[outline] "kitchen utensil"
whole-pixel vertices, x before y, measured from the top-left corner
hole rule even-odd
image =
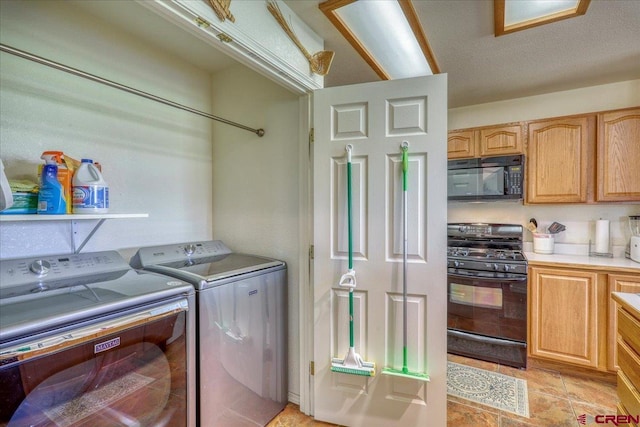
[[[555,239],[553,234],[541,233],[533,233],[533,252],[541,254],[553,254],[554,248]]]
[[[633,216],[629,216],[629,225],[632,236],[640,236],[640,215],[631,215]]]
[[[553,222],[547,229],[548,233],[552,234],[556,234],[566,230],[566,228],[564,225],[557,222]]]
[[[286,21],[279,7],[275,1],[269,0],[267,3],[267,8],[285,32],[307,59],[310,65],[311,71],[319,75],[323,76],[328,73],[335,53],[331,51],[320,51],[312,55],[307,51]]]
[[[630,241],[629,255],[632,260],[640,263],[640,215],[629,216],[629,225],[632,235]]]

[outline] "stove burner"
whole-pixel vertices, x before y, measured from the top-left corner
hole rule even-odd
[[[458,270],[468,270],[492,272],[508,272],[516,274],[526,274],[527,262],[522,250],[522,226],[503,224],[448,224],[448,245],[447,249],[448,267]]]
[[[487,258],[495,258],[503,260],[522,260],[525,258],[520,251],[509,251],[499,250],[493,251],[489,250],[486,254]]]
[[[509,261],[525,261],[525,257],[521,251],[513,250],[489,249],[481,249],[462,247],[464,248],[456,247],[447,247],[447,256],[457,258],[486,259],[493,259]]]

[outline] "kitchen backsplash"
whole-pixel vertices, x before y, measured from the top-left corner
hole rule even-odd
[[[640,204],[596,205],[524,205],[520,202],[494,202],[484,203],[448,202],[448,222],[480,222],[520,224],[524,226],[534,217],[537,221],[539,230],[546,230],[549,225],[556,221],[566,226],[566,231],[560,233],[555,236],[556,252],[563,253],[588,254],[589,240],[595,242],[595,221],[602,218],[610,220],[610,240],[614,256],[624,256],[624,251],[629,242],[630,232],[628,221],[628,215],[640,215]],[[532,240],[532,233],[525,229],[524,234],[525,248]]]

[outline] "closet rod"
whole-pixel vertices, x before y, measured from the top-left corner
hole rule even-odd
[[[0,50],[28,60],[48,66],[77,76],[133,94],[170,106],[220,122],[252,132],[261,137],[265,134],[264,129],[254,129],[232,121],[206,113],[178,103],[157,96],[113,81],[73,68],[9,46],[4,44],[0,43]]]

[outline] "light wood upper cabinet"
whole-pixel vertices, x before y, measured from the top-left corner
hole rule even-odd
[[[614,371],[618,369],[617,360],[617,339],[618,335],[617,330],[618,326],[616,313],[618,304],[609,296],[608,318],[607,345],[608,354],[607,357],[607,369]],[[608,274],[608,295],[610,296],[612,292],[640,293],[640,275]]]
[[[520,154],[524,154],[524,144],[523,125],[520,123],[486,127],[455,130],[448,132],[448,159],[452,159],[482,157],[490,157],[506,155]]]
[[[455,130],[448,133],[448,159],[488,157],[526,153],[526,204],[533,204],[615,202],[640,202],[640,107],[619,110],[522,122],[516,122],[499,125]]]
[[[587,202],[592,195],[593,181],[593,170],[596,115],[588,115],[529,122],[528,127],[528,137],[526,177],[527,192],[526,199],[527,203],[580,203]]]
[[[514,125],[510,126],[499,126],[479,129],[479,157],[488,157],[515,154],[522,154],[524,146],[523,141],[523,125]]]
[[[477,131],[471,130],[462,130],[458,131],[453,131],[448,133],[447,148],[447,153],[448,159],[471,158],[476,156],[477,139],[478,135]]]
[[[598,368],[598,314],[599,310],[598,299],[597,273],[577,270],[529,267],[529,301],[530,307],[529,344],[528,348],[531,356],[593,368]]]
[[[597,170],[597,201],[640,201],[640,108],[606,112],[598,114]]]

